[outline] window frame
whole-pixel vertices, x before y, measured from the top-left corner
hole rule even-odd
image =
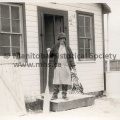
[[[20,16],[19,21],[20,19],[20,32],[19,33],[13,32],[9,31],[11,32],[1,32],[1,31],[0,29],[0,33],[3,33],[13,35],[21,35],[20,38],[20,45],[21,43],[20,48],[20,54],[27,54],[27,43],[26,28],[26,18],[25,7],[25,3],[22,2],[20,3],[6,2],[8,3],[1,2],[0,5],[5,5],[16,6],[20,8],[19,11],[20,15],[18,16]],[[27,61],[26,57],[25,59],[21,59],[23,60],[19,59],[19,61],[23,62],[27,62]],[[12,55],[9,57],[14,57]],[[10,47],[12,47],[11,45]],[[2,57],[4,57],[3,55]],[[14,59],[13,61],[15,61]]]
[[[90,16],[92,19],[91,23],[92,21],[92,26],[91,24],[92,28],[91,33],[92,35],[93,47],[92,47],[90,47],[90,52],[91,50],[91,48],[94,49],[93,50],[93,54],[95,54],[95,36],[94,23],[94,13],[87,12],[81,11],[76,10],[77,22],[77,35],[78,49],[78,54],[80,54],[80,48],[79,41],[80,43],[79,38],[79,15],[88,16]],[[85,59],[78,58],[78,61],[94,61],[97,59],[93,58],[83,58]],[[86,39],[88,37],[83,38],[85,37],[80,37],[83,39]],[[91,43],[89,44],[91,45]],[[86,40],[84,40],[84,41],[85,41]]]

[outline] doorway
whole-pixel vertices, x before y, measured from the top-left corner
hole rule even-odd
[[[45,35],[43,43],[44,43],[43,50],[43,54],[47,54],[47,50],[45,49],[50,48],[59,41],[57,39],[57,38],[60,32],[64,32],[63,16],[59,16],[47,14],[44,14],[44,33]],[[49,68],[49,88],[51,92],[53,88],[52,82],[53,80],[54,71],[54,67],[55,66]],[[46,85],[47,73],[47,68],[48,67],[44,66],[43,70],[44,72],[44,89]],[[53,66],[54,59],[50,58],[50,64],[52,64]],[[46,63],[44,65],[46,65],[47,61],[47,59],[44,59],[42,63]]]
[[[60,32],[65,32],[68,38],[68,12],[64,11],[63,11],[52,9],[38,7],[38,15],[39,19],[38,19],[39,24],[38,28],[39,26],[39,34],[40,32],[39,39],[39,49],[40,47],[39,51],[40,55],[42,52],[42,54],[47,55],[47,50],[45,49],[49,48],[53,47],[52,46],[58,42],[58,40],[57,39]],[[44,93],[46,87],[47,73],[47,67],[43,65],[46,65],[47,63],[47,59],[46,57],[44,58],[40,58],[40,64],[41,62],[43,66],[40,67],[40,83],[41,93]],[[54,87],[53,86],[53,82],[54,70],[54,66],[53,66],[49,68],[49,88],[50,92],[52,92]],[[53,64],[54,60],[53,58],[51,59],[50,57],[50,64]],[[67,41],[67,44],[69,44],[69,41]]]

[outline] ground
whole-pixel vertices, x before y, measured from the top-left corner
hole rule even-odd
[[[51,112],[48,114],[43,114],[42,111],[38,111],[34,112],[32,111],[24,115],[20,116],[8,116],[10,120],[10,117],[13,120],[13,119],[26,120],[35,120],[40,119],[38,120],[45,119],[59,120],[66,119],[66,120],[69,119],[69,120],[72,119],[72,120],[79,119],[84,120],[82,119],[96,120],[100,120],[98,119],[105,120],[109,120],[107,119],[111,120],[109,119],[119,120],[120,118],[120,100],[110,99],[112,98],[100,97],[102,98],[98,98],[95,100],[95,104],[92,106],[79,108],[65,111],[61,112]],[[2,120],[5,119],[7,119],[7,117],[2,117]]]

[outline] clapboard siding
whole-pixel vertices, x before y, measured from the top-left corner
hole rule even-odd
[[[88,69],[87,66],[78,65],[81,66],[79,67],[81,68],[77,67],[77,72],[80,72],[80,74],[86,75],[98,74],[98,71],[101,71],[103,67],[101,66],[96,66],[101,68],[96,68],[96,72],[94,69],[94,68],[89,69],[91,68]],[[88,73],[86,74],[86,72],[90,72]],[[90,63],[89,62],[89,64],[90,64]],[[92,63],[91,62],[91,64],[92,64]],[[99,64],[100,64],[100,63],[99,62]],[[101,72],[101,74],[102,74],[102,73]]]
[[[37,27],[38,23],[37,25],[37,22],[33,21],[27,21],[26,26],[29,27],[30,26]]]
[[[97,91],[103,90],[104,89],[104,85],[101,86],[100,84],[100,88],[97,84],[96,87],[95,85],[93,89],[93,87],[86,86],[84,92],[86,93],[90,91],[92,92]]]
[[[31,80],[35,79],[33,80],[38,80],[39,79],[39,75],[32,75],[31,77],[27,76],[21,76],[21,80],[23,81],[27,81]]]
[[[20,73],[20,75],[35,75],[39,74],[39,71],[38,70],[34,70],[30,69],[32,70],[22,70]]]
[[[77,8],[81,7],[82,8],[86,9],[87,7],[88,10],[92,10],[101,11],[101,6],[96,4],[93,4],[93,5],[89,3],[89,4],[78,3],[76,4],[77,3],[69,4],[68,3],[65,5],[73,6]]]
[[[96,71],[92,70],[91,70],[92,71],[87,74],[86,74],[89,70],[88,71],[82,70],[84,71],[78,71],[79,75],[77,75],[81,78],[83,77],[81,76],[89,77],[90,80],[90,76],[92,79],[92,76],[101,76],[101,79],[103,76],[100,75],[102,74],[102,73],[100,69],[99,70],[98,69],[96,73]],[[99,72],[99,74],[97,73],[98,72]]]
[[[38,36],[38,33],[34,32],[29,32],[28,30],[27,35],[29,37],[34,37]]]
[[[94,45],[98,46],[102,46],[104,44],[98,41],[94,43],[96,44]]]
[[[37,17],[35,16],[26,16],[26,20],[29,21],[37,22]]]
[[[37,91],[31,91],[23,93],[25,94],[26,103],[27,102],[36,101],[37,96],[40,96],[40,91],[39,90]]]
[[[32,86],[36,86],[36,85],[40,84],[40,80],[39,79],[37,80],[34,79],[34,82],[33,79],[32,80],[28,80],[24,82],[23,86],[28,86],[28,85]]]
[[[39,59],[28,59],[28,60],[28,65],[25,66],[28,67],[28,66],[29,65],[29,69],[30,68],[34,70],[35,67],[31,67],[29,64],[31,64],[33,63],[33,66],[39,67],[36,65],[39,63]],[[34,51],[31,52],[34,53]],[[35,54],[37,54],[36,52]]]
[[[95,29],[95,33],[101,33],[102,35],[102,30],[101,25],[96,23],[97,25]],[[73,32],[77,32],[77,26],[75,25],[76,26],[73,25],[69,27],[69,30]],[[75,22],[75,24],[76,24],[76,23]],[[99,26],[100,26],[100,27],[99,28]]]
[[[39,90],[37,91],[27,91],[25,92],[25,96],[26,98],[30,98],[30,96],[33,97],[35,97],[34,93],[35,95],[36,93],[36,97],[39,96],[40,96],[40,91]]]
[[[27,27],[27,29],[28,32],[33,32],[38,33],[38,28],[34,26],[31,26]],[[38,39],[37,40],[38,42]]]
[[[34,48],[38,48],[38,42],[34,43],[28,43],[28,47],[31,48],[31,47]]]
[[[84,84],[92,84],[93,83],[94,84],[95,83],[94,78],[93,79],[81,80],[81,83]],[[97,83],[102,83],[104,82],[100,80],[104,78],[102,78],[98,77],[100,78],[97,77],[95,78]]]
[[[104,83],[103,85],[103,81],[102,83],[98,83],[94,82],[95,83],[89,84],[84,85],[88,88],[93,88],[99,86],[103,87]]]
[[[28,48],[28,53],[32,53],[30,52],[34,53],[32,52],[36,53],[39,53],[39,49],[37,48]]]
[[[27,3],[25,4],[26,14],[26,20],[27,40],[27,49],[28,53],[32,53],[39,54],[39,49],[38,42],[39,44],[38,35],[38,25],[37,6],[39,6],[49,8],[51,8],[61,10],[68,11],[69,27],[69,40],[70,46],[72,49],[74,51],[72,52],[77,54],[78,53],[77,30],[76,10],[81,11],[94,13],[94,18],[95,38],[95,50],[96,54],[101,54],[103,53],[102,40],[102,14],[101,5],[99,4],[87,4],[89,3],[83,4],[84,3],[80,4],[66,4],[62,3],[56,4],[48,3],[50,4],[42,3]],[[77,57],[75,60],[76,62],[78,75],[81,80],[82,84],[83,82],[85,92],[90,92],[103,90],[103,59],[95,59],[97,60],[93,63],[94,62],[78,62],[78,61]],[[34,101],[36,96],[39,96],[40,94],[40,71],[39,67],[35,68],[29,67],[31,68],[26,67],[24,68],[22,68],[20,73],[22,82],[23,82],[24,87],[25,99],[27,101]],[[29,63],[33,62],[34,63],[38,63],[39,61],[39,59],[31,59],[30,58]]]
[[[87,8],[87,7],[85,9],[80,6],[81,4],[79,5],[79,7],[71,6],[70,5],[65,5],[65,4],[63,4],[61,5],[61,4],[52,4],[52,3],[46,4],[46,3],[41,3],[40,4],[38,3],[38,4],[33,3],[31,4],[32,7],[34,5],[34,6],[48,7],[48,8],[58,9],[58,10],[61,10],[62,9],[62,10],[67,10],[67,11],[70,11],[72,12],[77,10],[86,11],[86,12],[93,12],[93,13],[96,13],[96,15],[101,15],[101,10],[98,10],[98,11],[96,9],[88,9],[89,7]],[[35,10],[34,12],[37,11]],[[63,7],[61,8],[61,6]],[[30,5],[30,4],[29,4]]]
[[[34,38],[28,37],[27,42],[30,43],[38,43],[38,37]],[[30,29],[32,29],[31,27]]]
[[[39,91],[40,89],[41,88],[36,86],[38,85],[27,85],[29,86],[24,86],[24,92],[35,91]]]
[[[26,16],[31,16],[36,17],[37,11],[26,10]]]
[[[31,11],[36,11],[37,13],[37,7],[33,5],[26,4],[26,10]]]

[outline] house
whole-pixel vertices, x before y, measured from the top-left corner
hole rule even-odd
[[[100,91],[104,91],[104,80],[105,66],[104,57],[100,58],[99,55],[104,54],[104,14],[109,14],[111,11],[108,5],[104,3],[71,3],[73,4],[67,3],[0,3],[0,56],[0,65],[1,75],[0,80],[1,84],[0,96],[3,96],[0,103],[4,102],[4,104],[0,104],[4,107],[5,112],[8,105],[11,110],[9,99],[11,98],[11,105],[20,106],[19,102],[24,110],[24,98],[26,102],[30,102],[35,101],[37,96],[44,92],[45,89],[47,73],[44,64],[46,61],[45,55],[47,54],[46,48],[51,47],[57,42],[57,38],[60,32],[65,32],[67,36],[67,44],[69,44],[73,52],[77,70],[78,77],[79,77],[84,88],[85,93]],[[50,69],[50,92],[53,88],[52,84],[53,72],[53,66]],[[18,89],[21,85],[22,83],[22,88]],[[93,55],[97,56],[95,59]],[[20,59],[17,59],[19,55]]]

